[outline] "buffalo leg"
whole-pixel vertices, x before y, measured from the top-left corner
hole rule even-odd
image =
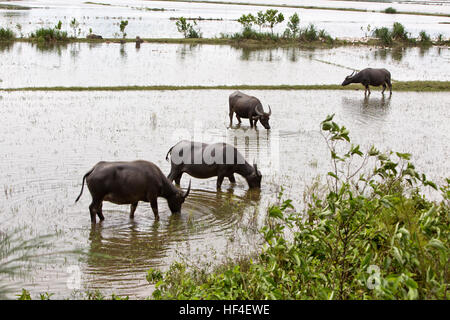
[[[236,113],[236,117],[237,119],[239,124],[241,124],[241,119]]]
[[[102,213],[102,202],[100,202],[100,204],[98,208],[97,214],[101,222],[102,221],[104,220],[104,217]]]
[[[180,173],[179,175],[175,177],[174,182],[175,180],[175,184],[179,186],[180,184],[181,178],[183,173]]]
[[[387,81],[388,87],[389,85],[390,94],[392,94],[392,85],[390,79]]]
[[[232,127],[233,117],[233,112],[230,107],[229,119],[230,117],[230,127]]]
[[[220,189],[224,179],[224,175],[218,175],[218,177],[216,185],[217,189]]]
[[[228,178],[230,182],[231,183],[235,184],[236,182],[235,178],[233,174],[232,174],[228,176]]]
[[[386,87],[386,83],[383,83],[382,87],[383,86],[382,94],[384,94],[385,91],[387,86]]]
[[[150,201],[150,202],[152,209],[153,212],[155,217],[155,220],[159,220],[159,216],[158,209],[157,199],[156,198],[152,198]]]
[[[133,203],[135,204],[131,204],[130,215],[130,219],[133,219],[134,218],[134,214],[137,207],[138,203]]]
[[[102,205],[102,201],[97,199],[93,199],[93,200],[89,207],[91,220],[91,223],[96,223],[96,215],[98,215],[101,221],[105,219],[104,218],[103,215],[101,211]]]

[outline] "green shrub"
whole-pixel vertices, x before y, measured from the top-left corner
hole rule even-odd
[[[408,40],[408,34],[405,30],[404,26],[400,23],[399,22],[395,22],[393,25],[392,33],[391,34],[393,39],[396,40]]]
[[[333,121],[333,116],[328,116],[321,124],[321,131],[331,156],[333,170],[327,173],[328,181],[322,188],[313,189],[307,198],[304,212],[295,212],[290,200],[281,201],[269,208],[266,224],[261,231],[265,243],[259,257],[246,264],[238,263],[214,272],[203,270],[188,271],[186,264],[174,263],[157,283],[153,295],[155,299],[347,299],[449,299],[447,267],[449,255],[450,178],[440,190],[444,199],[440,203],[432,202],[422,195],[427,187],[438,189],[435,184],[416,171],[409,154],[392,152],[382,153],[373,147],[364,153],[359,146],[351,143],[348,130]]]
[[[389,29],[385,27],[381,27],[383,28],[377,28],[373,31],[373,35],[380,40],[381,40],[382,43],[386,45],[391,45],[393,41],[392,36],[392,35]]]
[[[297,13],[294,13],[289,19],[287,26],[288,27],[285,32],[286,37],[289,37],[296,38],[299,33],[300,29],[299,30],[300,19]]]
[[[54,28],[41,28],[30,34],[30,38],[32,38],[40,42],[49,42],[60,41],[64,41],[68,40],[67,32]]]
[[[396,9],[392,7],[389,7],[385,9],[384,12],[390,14],[396,14],[397,12],[397,10]]]
[[[427,31],[422,30],[421,32],[420,30],[419,36],[419,40],[421,43],[425,43],[426,44],[431,42],[430,37],[426,32]]]
[[[11,29],[7,28],[0,28],[0,40],[11,40],[15,38],[15,34],[14,33]]]
[[[184,35],[185,38],[201,38],[202,36],[200,32],[201,31],[196,29],[193,27],[197,24],[195,20],[192,22],[195,24],[188,23],[186,19],[187,18],[181,17],[176,21],[177,30]]]
[[[309,26],[304,29],[300,30],[300,40],[311,42],[312,41],[318,40],[319,36],[318,32],[314,24],[311,23]]]

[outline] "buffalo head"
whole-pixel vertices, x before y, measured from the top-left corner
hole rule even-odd
[[[253,167],[254,170],[253,173],[245,177],[247,182],[249,186],[249,188],[256,188],[260,189],[261,185],[261,181],[262,177],[261,173],[257,168],[257,166],[254,162]]]
[[[259,120],[265,129],[270,129],[269,120],[272,113],[271,111],[270,104],[269,107],[269,113],[263,112],[265,111],[261,112],[256,108],[255,109],[255,113],[258,115],[253,118]]]
[[[171,196],[168,199],[168,204],[170,211],[171,209],[172,214],[176,214],[181,212],[181,207],[185,200],[188,195],[189,195],[191,187],[191,182],[190,180],[188,188],[186,192],[181,191],[181,190],[175,193]]]
[[[353,71],[353,73],[345,78],[346,79],[342,82],[342,86],[345,86],[351,83],[352,78],[356,71]]]

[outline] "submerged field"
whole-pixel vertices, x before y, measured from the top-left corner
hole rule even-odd
[[[5,284],[11,287],[10,299],[26,287],[35,298],[46,291],[54,298],[86,298],[87,293],[96,291],[139,299],[149,297],[155,287],[146,281],[147,269],[167,270],[172,263],[181,259],[193,267],[199,262],[208,267],[218,265],[226,258],[246,257],[260,250],[261,235],[258,231],[264,223],[269,205],[276,203],[280,191],[297,209],[305,206],[304,195],[315,182],[324,180],[330,170],[329,151],[320,132],[320,123],[327,115],[335,114],[335,120],[351,132],[352,142],[367,150],[373,144],[382,152],[390,150],[411,154],[417,170],[439,185],[444,184],[450,170],[450,127],[450,95],[449,48],[445,46],[397,47],[389,48],[365,45],[311,48],[273,46],[264,48],[218,44],[144,43],[138,48],[132,43],[70,41],[64,44],[46,44],[22,40],[0,44],[0,234],[16,234],[21,240],[50,234],[50,246],[37,248],[35,259],[22,264],[16,277],[3,276],[0,263],[0,295]],[[73,203],[80,192],[83,175],[98,162],[141,159],[154,162],[167,175],[171,166],[165,159],[168,149],[182,138],[210,143],[222,141],[234,145],[250,163],[256,162],[263,175],[261,191],[249,190],[244,178],[237,175],[237,184],[233,187],[226,178],[221,191],[216,191],[216,179],[192,179],[192,190],[179,215],[171,215],[165,199],[159,198],[160,222],[155,221],[149,204],[140,202],[133,221],[128,218],[129,207],[104,203],[105,222],[91,226],[89,214],[90,195],[86,187],[80,202]],[[25,35],[39,27],[54,27],[58,19],[70,35],[69,20],[75,17],[80,23],[80,35],[85,37],[89,29],[106,37],[117,38],[120,20],[128,19],[127,36],[179,38],[173,18],[181,16],[211,18],[197,22],[205,38],[238,31],[242,28],[236,20],[241,14],[267,9],[272,0],[249,0],[247,4],[217,3],[170,1],[106,1],[96,2],[59,0],[46,2],[19,1],[25,9],[13,10],[3,7],[17,2],[0,2],[0,27],[7,26]],[[285,7],[279,9],[287,16],[299,11],[302,27],[312,22],[339,38],[361,38],[367,36],[367,26],[386,26],[400,20],[415,37],[419,30],[425,30],[433,37],[440,33],[449,38],[448,16],[395,15],[362,11],[384,10],[388,3],[316,0],[315,4],[329,9],[298,9],[291,6],[307,6],[311,1],[284,0]],[[237,88],[260,99],[266,111],[270,105],[273,113],[270,120],[271,130],[251,129],[246,118],[239,127],[235,117],[230,128],[228,97]],[[393,95],[381,94],[379,88],[372,88],[371,96],[364,96],[362,85],[340,86],[346,75],[367,67],[386,68],[392,73]],[[450,14],[449,6],[400,2],[391,5],[398,10]],[[82,282],[76,289],[67,284],[72,266],[80,270]],[[421,190],[432,200],[441,200],[440,194],[428,187]],[[184,174],[181,183],[183,190],[187,187],[190,177]],[[274,30],[282,33],[286,22]],[[334,10],[333,6],[357,11]]]
[[[450,168],[446,160],[450,155],[448,122],[449,116],[448,93],[394,93],[390,99],[375,92],[366,100],[361,92],[337,91],[249,91],[273,108],[272,130],[250,130],[245,120],[240,128],[228,129],[227,90],[193,91],[111,92],[22,92],[0,93],[1,137],[0,185],[5,190],[0,208],[3,230],[29,226],[23,237],[39,234],[56,234],[50,252],[79,249],[87,255],[55,254],[51,263],[44,259],[31,272],[27,279],[11,281],[17,292],[23,287],[34,293],[53,292],[58,297],[67,297],[75,293],[67,287],[67,267],[73,265],[81,267],[83,283],[81,291],[98,289],[138,298],[147,297],[153,288],[145,280],[146,271],[149,267],[164,269],[181,254],[193,260],[204,259],[217,262],[225,255],[233,257],[255,250],[258,237],[255,233],[265,214],[266,207],[276,199],[280,186],[285,188],[285,196],[296,199],[296,206],[300,206],[304,189],[317,175],[328,171],[330,165],[325,144],[319,133],[319,123],[327,114],[336,113],[337,120],[353,133],[354,141],[365,147],[375,144],[380,148],[413,153],[413,160],[419,170],[438,183],[442,183]],[[164,159],[167,150],[182,137],[209,142],[224,141],[236,145],[249,161],[256,160],[264,176],[261,193],[249,192],[244,179],[239,176],[234,189],[225,181],[222,193],[215,193],[215,179],[192,180],[193,194],[188,198],[180,216],[171,216],[164,199],[159,200],[161,221],[155,223],[149,204],[140,204],[133,222],[128,217],[129,206],[104,205],[105,222],[95,227],[91,226],[88,211],[90,196],[87,190],[77,205],[73,202],[80,191],[82,175],[100,160],[124,160],[143,159],[155,162],[167,174],[170,166]],[[181,185],[186,188],[189,177],[184,175]]]

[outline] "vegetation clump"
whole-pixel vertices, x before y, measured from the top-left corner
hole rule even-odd
[[[194,19],[193,24],[189,23],[185,17],[181,17],[177,19],[176,24],[177,30],[184,35],[185,38],[199,38],[203,37],[199,29],[194,28],[197,24],[197,23]]]
[[[392,7],[389,7],[385,9],[384,12],[390,14],[396,14],[397,12],[397,10],[396,9]]]
[[[59,41],[67,41],[68,39],[68,35],[66,31],[61,31],[61,24],[59,23],[56,27],[52,28],[40,28],[33,33],[30,34],[30,38],[31,38],[38,41],[39,42],[45,42],[47,43]]]
[[[261,230],[264,245],[257,259],[233,264],[213,272],[198,270],[190,271],[185,263],[175,263],[163,274],[151,269],[147,279],[156,286],[152,298],[159,299],[401,299],[449,299],[447,266],[449,257],[450,178],[441,188],[418,172],[410,160],[411,154],[395,152],[382,152],[373,147],[363,152],[360,146],[351,143],[348,129],[335,123],[331,114],[321,123],[321,131],[331,156],[331,171],[327,173],[327,184],[313,186],[304,198],[307,207],[301,212],[296,212],[289,200],[283,200],[280,192],[279,202],[268,209],[267,222]],[[428,188],[439,191],[443,198],[441,202],[430,201],[423,194]]]
[[[13,31],[11,29],[7,28],[0,28],[0,40],[4,41],[7,40],[11,40],[15,39],[15,35]]]

